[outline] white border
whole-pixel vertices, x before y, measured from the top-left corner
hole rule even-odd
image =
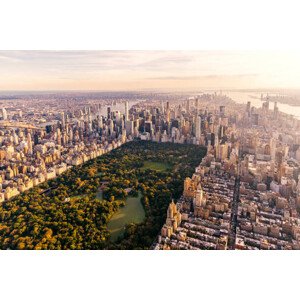
[[[272,1],[254,0],[250,1],[232,0],[187,1],[152,0],[68,1],[9,0],[0,3],[0,50],[59,50],[78,49],[91,50],[95,49],[120,50],[186,50],[219,49],[223,50],[258,49],[299,49],[299,8],[298,1]],[[54,251],[50,252],[10,251],[0,253],[0,266],[1,298],[6,299],[184,299],[290,299],[298,297],[298,288],[299,251],[286,252],[202,252],[107,251]]]
[[[0,50],[65,50],[72,49],[95,50],[196,50],[208,49],[234,50],[267,49],[299,49],[299,2],[294,0],[243,0],[185,0],[154,0],[150,1],[142,0],[75,0],[71,1],[67,0],[11,0],[0,3]]]

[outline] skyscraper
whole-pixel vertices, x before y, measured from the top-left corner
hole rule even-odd
[[[167,101],[167,110],[171,109],[170,108],[169,101]]]
[[[33,153],[32,142],[31,135],[29,132],[27,135],[28,152],[31,156]]]
[[[134,131],[134,122],[129,120],[125,122],[126,134],[128,135],[132,135]]]
[[[225,115],[225,105],[224,107],[223,105],[219,107],[220,115],[223,116]]]
[[[277,119],[279,110],[278,109],[277,102],[274,102],[274,118]]]
[[[61,115],[61,119],[62,127],[65,128],[65,116],[64,112],[61,112],[60,117]]]
[[[186,109],[188,113],[190,110],[190,99],[187,99],[186,105]]]
[[[125,121],[128,121],[128,101],[126,101],[125,104]]]
[[[60,145],[61,145],[61,131],[58,127],[57,129],[57,144]]]
[[[107,107],[107,118],[110,119],[111,117],[111,107]]]
[[[195,131],[196,139],[199,140],[201,136],[201,116],[196,116],[196,126],[195,124],[196,128],[195,128],[196,130]]]
[[[251,113],[251,103],[249,100],[247,103],[246,111],[249,117],[250,117]]]
[[[2,108],[2,114],[3,120],[7,120],[7,112],[5,108]]]
[[[198,95],[195,100],[195,107],[198,113],[199,105],[199,100]]]

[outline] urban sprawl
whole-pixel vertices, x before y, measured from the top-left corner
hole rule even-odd
[[[268,97],[262,98],[262,107],[254,108],[249,101],[246,105],[238,104],[221,93],[195,95],[182,99],[182,97],[156,94],[146,98],[141,95],[127,96],[118,95],[113,98],[100,99],[95,96],[85,95],[80,99],[70,96],[64,99],[59,95],[34,96],[1,101],[2,109],[0,124],[0,202],[9,201],[19,194],[47,180],[55,178],[67,170],[104,154],[134,139],[138,139],[163,143],[167,142],[207,146],[207,153],[191,178],[185,178],[183,194],[180,199],[170,202],[165,223],[152,247],[158,249],[300,249],[300,147],[299,120],[278,110],[276,102],[271,106]]]

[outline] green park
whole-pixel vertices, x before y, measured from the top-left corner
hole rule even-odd
[[[60,176],[37,186],[29,190],[9,201],[3,202],[0,206],[0,249],[149,249],[165,221],[167,208],[172,198],[176,201],[182,195],[184,178],[192,175],[196,166],[200,163],[206,153],[206,149],[195,145],[134,141],[125,144],[111,152],[89,161],[82,165],[71,168]]]

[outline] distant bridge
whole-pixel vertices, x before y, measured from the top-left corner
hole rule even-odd
[[[44,130],[44,128],[34,126],[34,125],[28,123],[20,122],[1,121],[0,121],[0,128],[25,128],[35,130]]]

